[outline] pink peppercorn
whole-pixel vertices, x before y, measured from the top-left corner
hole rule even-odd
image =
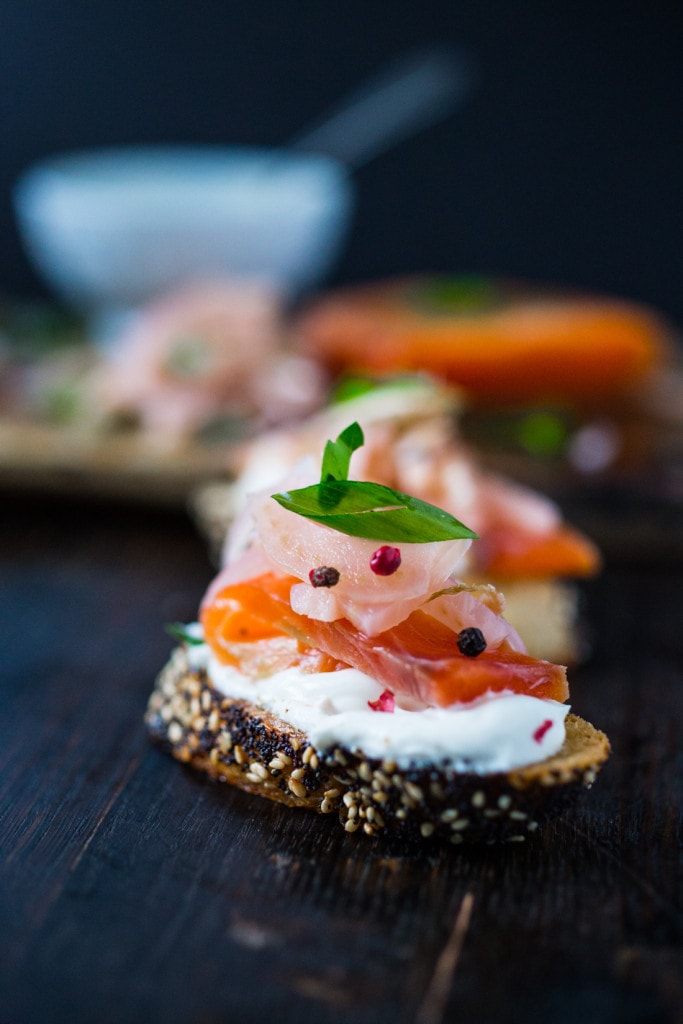
[[[388,545],[383,545],[372,554],[370,561],[370,567],[374,574],[383,576],[387,576],[391,575],[397,571],[401,563],[401,554],[399,549]]]
[[[548,731],[553,725],[553,720],[547,719],[537,728],[533,734],[533,738],[537,743],[541,743],[545,735]]]
[[[385,689],[376,701],[368,701],[368,706],[374,711],[388,713],[395,713],[395,697],[393,692],[389,689]]]

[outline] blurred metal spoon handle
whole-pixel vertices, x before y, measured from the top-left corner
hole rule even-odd
[[[338,160],[353,169],[361,166],[403,139],[448,116],[470,92],[474,83],[474,74],[471,62],[460,50],[447,47],[431,47],[409,53],[392,63],[368,81],[317,122],[292,139],[289,146],[297,149],[322,153]]]

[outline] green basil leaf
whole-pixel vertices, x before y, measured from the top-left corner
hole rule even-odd
[[[344,480],[334,480],[271,496],[284,508],[350,536],[389,542],[418,543],[477,537],[475,533],[444,510],[416,498],[376,483]]]
[[[335,441],[330,440],[326,444],[322,460],[321,483],[332,481],[346,480],[348,476],[350,461],[353,452],[362,446],[364,442],[364,438],[362,430],[358,423],[354,422],[341,433]]]

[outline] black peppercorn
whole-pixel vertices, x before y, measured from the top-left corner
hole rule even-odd
[[[338,570],[332,567],[323,566],[310,570],[309,579],[313,587],[333,587],[339,582],[340,574]]]
[[[466,627],[458,633],[456,642],[459,650],[464,656],[471,657],[476,657],[482,653],[487,647],[487,643],[481,630],[477,627]]]

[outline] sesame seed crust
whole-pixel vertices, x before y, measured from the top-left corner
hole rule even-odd
[[[159,676],[144,718],[152,739],[179,760],[217,780],[292,807],[307,808],[327,816],[335,811],[346,833],[403,838],[410,841],[485,842],[521,842],[547,819],[565,810],[584,789],[590,788],[610,751],[608,737],[575,715],[568,715],[566,741],[558,754],[545,761],[506,773],[477,774],[457,772],[445,765],[414,764],[405,769],[346,749],[316,750],[303,732],[277,716],[247,701],[229,698],[215,690],[204,672],[191,670],[184,648],[178,647]]]

